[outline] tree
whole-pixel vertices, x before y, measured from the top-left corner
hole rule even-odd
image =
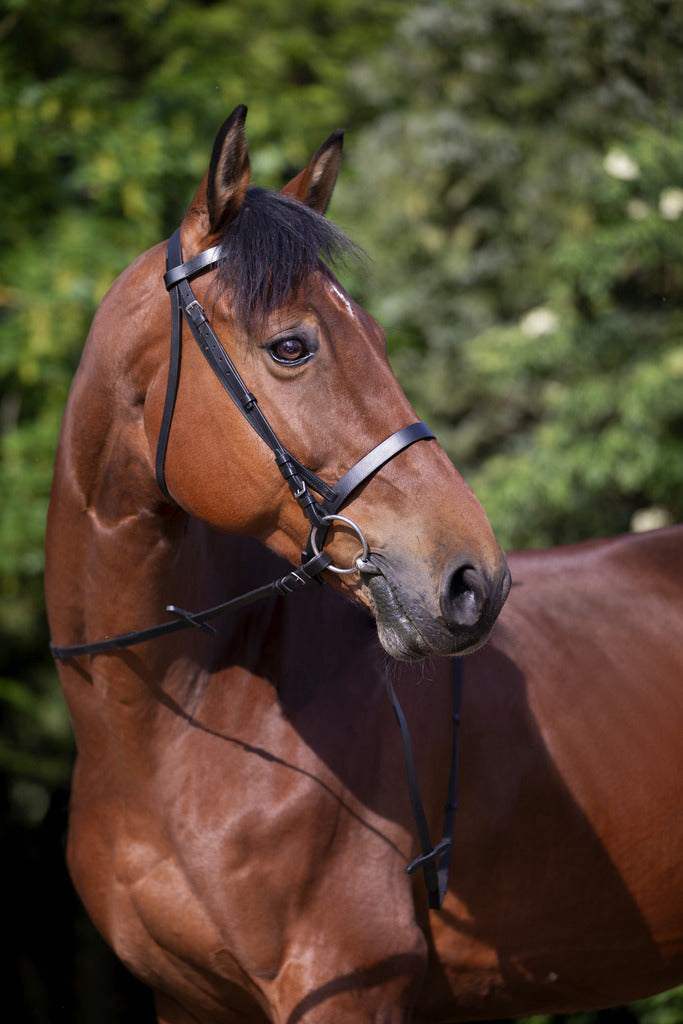
[[[541,4],[504,0],[483,0],[479,4],[429,3],[416,5],[380,58],[372,59],[355,79],[376,98],[377,115],[352,149],[360,190],[346,199],[345,214],[364,226],[361,240],[377,259],[375,277],[363,298],[389,329],[393,358],[411,396],[479,494],[504,544],[523,546],[562,542],[627,529],[637,510],[650,508],[662,521],[680,517],[683,506],[683,461],[679,456],[683,427],[680,410],[683,255],[679,218],[683,215],[682,12],[676,4],[615,0],[602,5],[554,0]]]

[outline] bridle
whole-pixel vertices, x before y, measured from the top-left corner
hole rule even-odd
[[[222,247],[218,245],[199,254],[186,262],[182,260],[179,228],[169,240],[166,259],[167,269],[164,280],[171,297],[172,312],[171,351],[165,403],[156,456],[156,475],[160,490],[170,498],[165,480],[164,465],[179,379],[182,323],[183,316],[204,356],[224,389],[257,434],[271,449],[280,472],[312,526],[307,551],[309,562],[304,557],[302,567],[306,576],[317,576],[325,567],[337,572],[354,572],[358,566],[343,570],[333,566],[319,548],[331,523],[340,518],[357,533],[362,542],[364,571],[377,571],[366,558],[367,546],[359,527],[346,517],[339,517],[339,511],[346,501],[384,465],[406,448],[419,440],[434,439],[434,435],[424,423],[418,422],[402,428],[380,443],[361,459],[332,487],[307,468],[283,446],[216,335],[203,308],[194,296],[190,282],[195,277],[217,266],[222,256]]]
[[[416,441],[434,439],[434,435],[424,423],[417,422],[401,428],[376,446],[352,466],[332,488],[291,454],[282,444],[215,333],[203,308],[194,295],[190,282],[195,277],[218,266],[223,254],[223,246],[215,246],[183,262],[179,227],[168,241],[164,281],[171,300],[172,319],[168,377],[155,461],[156,480],[162,493],[173,502],[165,480],[165,461],[180,377],[183,319],[187,323],[201,351],[224,389],[251,426],[272,451],[279,470],[309,521],[312,530],[300,566],[282,577],[247,594],[200,613],[191,613],[172,605],[166,609],[176,617],[174,621],[93,642],[68,646],[50,645],[55,658],[74,657],[83,654],[96,654],[131,646],[192,626],[211,631],[207,621],[228,610],[235,610],[273,593],[288,594],[316,578],[326,569],[341,574],[359,571],[372,575],[380,572],[371,560],[367,542],[360,527],[340,510],[344,503],[383,466]],[[362,553],[350,568],[334,566],[330,557],[322,548],[329,526],[338,520],[355,532],[362,545]]]
[[[127,648],[193,626],[215,634],[208,620],[274,594],[287,594],[318,578],[324,570],[342,574],[357,572],[373,575],[381,571],[372,561],[368,545],[360,526],[339,511],[347,500],[389,461],[417,441],[435,439],[427,425],[417,421],[394,432],[360,459],[331,487],[284,448],[214,331],[189,282],[195,277],[219,266],[224,250],[219,244],[183,262],[179,227],[168,241],[164,282],[170,295],[172,315],[168,379],[155,460],[156,479],[161,492],[173,502],[165,477],[165,462],[180,377],[183,319],[219,382],[253,429],[272,451],[280,473],[311,524],[310,536],[299,566],[279,579],[200,613],[192,613],[170,604],[166,609],[174,618],[158,625],[91,642],[65,646],[50,644],[51,654],[58,660]],[[388,692],[401,731],[410,797],[423,853],[407,867],[408,874],[423,866],[430,906],[439,909],[446,891],[455,802],[461,668],[460,659],[456,659],[454,699],[455,706],[451,771],[443,839],[433,847],[419,793],[407,725],[391,683],[388,660],[385,673]],[[332,523],[341,522],[356,534],[363,550],[350,568],[336,567],[322,546]]]

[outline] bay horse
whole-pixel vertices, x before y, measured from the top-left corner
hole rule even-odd
[[[324,216],[338,174],[343,136],[336,132],[280,194],[251,188],[243,106],[237,108],[219,131],[207,175],[171,243],[146,252],[114,283],[98,310],[70,393],[57,452],[46,542],[46,595],[53,648],[77,738],[67,853],[73,881],[94,923],[124,963],[153,990],[159,1024],[457,1021],[607,1005],[661,990],[683,979],[683,892],[680,731],[683,720],[683,533],[680,528],[512,557],[512,592],[507,562],[477,501],[426,427],[419,423],[388,366],[382,330],[343,290],[328,265],[354,250]],[[464,654],[460,799],[448,890],[438,910],[417,873],[405,873],[419,849],[400,734],[384,687],[390,675],[414,743],[414,765],[429,831],[437,834],[452,776],[453,658]]]

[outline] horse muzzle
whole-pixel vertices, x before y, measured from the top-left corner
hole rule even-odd
[[[500,567],[493,574],[473,565],[464,558],[455,559],[443,573],[436,587],[436,602],[433,588],[426,589],[424,580],[405,570],[401,571],[385,557],[374,553],[370,556],[373,572],[361,572],[362,585],[376,620],[380,642],[389,655],[400,660],[414,661],[429,656],[451,656],[473,652],[486,641],[509,593],[511,582],[506,559],[501,551]]]

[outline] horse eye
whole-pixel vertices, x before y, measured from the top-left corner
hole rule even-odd
[[[304,342],[298,337],[287,337],[274,342],[270,347],[270,352],[272,356],[277,362],[284,363],[292,363],[301,362],[310,355],[310,353]]]

